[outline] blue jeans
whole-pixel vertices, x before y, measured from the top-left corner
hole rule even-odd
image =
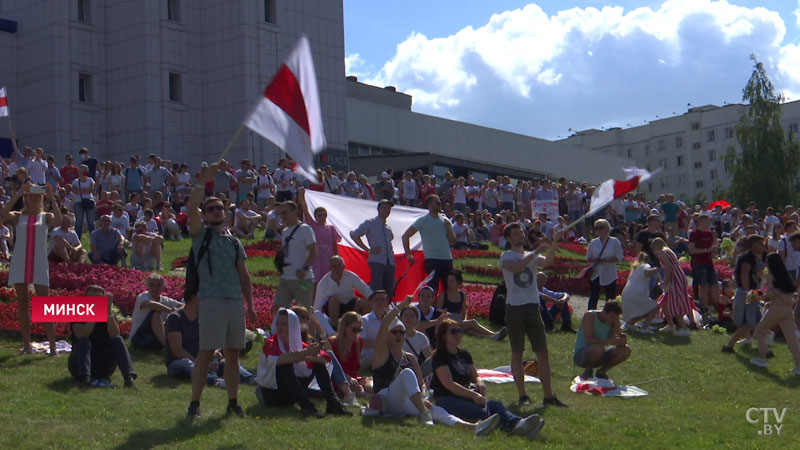
[[[445,396],[436,399],[436,405],[444,409],[450,414],[469,422],[473,422],[482,420],[493,414],[498,414],[501,422],[501,428],[507,431],[512,429],[522,419],[512,413],[499,401],[487,401],[488,413],[486,408],[479,406],[465,398],[453,396]]]
[[[340,363],[334,354],[331,352],[327,354],[331,357],[331,361],[333,368],[331,374],[331,380],[334,386],[341,386],[347,382],[347,378]]]
[[[168,375],[177,378],[191,378],[193,369],[195,365],[193,361],[187,358],[173,360],[167,366],[167,371]],[[218,371],[209,373],[207,377],[207,385],[213,385],[217,379],[221,378],[224,371],[225,360],[219,362]],[[254,375],[248,371],[240,364],[239,370],[241,382],[248,382]]]
[[[84,218],[86,220],[89,233],[91,233],[95,228],[95,224],[96,206],[89,207],[85,207],[79,198],[74,201],[75,224],[76,234],[80,237],[82,237]]]
[[[123,376],[136,378],[136,372],[131,357],[123,340],[119,335],[109,339],[109,345],[98,345],[95,349],[89,337],[78,338],[73,343],[73,347],[68,360],[68,370],[73,377],[80,380],[88,379],[109,378],[118,366]]]

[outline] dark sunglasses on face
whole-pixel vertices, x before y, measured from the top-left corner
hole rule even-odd
[[[350,328],[351,332],[355,333],[359,333],[363,331],[363,328],[361,327],[354,327]]]
[[[220,205],[214,205],[206,208],[205,211],[207,212],[224,211],[224,206]]]
[[[456,335],[461,335],[463,332],[464,331],[460,328],[457,327],[453,327],[448,330],[449,334]]]
[[[394,335],[401,335],[406,334],[406,330],[402,329],[395,329],[390,332]]]

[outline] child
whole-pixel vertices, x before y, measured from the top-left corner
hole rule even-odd
[[[732,319],[732,311],[733,297],[735,293],[735,285],[731,279],[726,279],[721,282],[721,287],[716,307],[720,321],[723,323],[730,323]]]

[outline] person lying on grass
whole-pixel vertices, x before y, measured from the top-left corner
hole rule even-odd
[[[616,300],[606,301],[602,311],[593,310],[587,311],[584,315],[576,337],[573,354],[573,361],[576,366],[586,369],[580,377],[586,379],[594,377],[602,379],[608,379],[607,371],[625,361],[631,355],[631,350],[627,343],[627,337],[621,333],[619,317],[622,313],[622,308]],[[598,368],[597,372],[593,373],[594,368]]]

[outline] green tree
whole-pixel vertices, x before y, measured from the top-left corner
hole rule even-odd
[[[800,147],[791,132],[787,135],[780,123],[781,113],[781,104],[784,100],[783,93],[776,92],[762,64],[755,55],[750,55],[755,67],[743,93],[743,100],[749,104],[746,114],[741,117],[736,129],[736,136],[742,151],[738,152],[734,147],[729,148],[725,158],[726,169],[733,175],[729,190],[730,201],[736,205],[744,206],[750,201],[755,201],[757,206],[763,210],[768,206],[782,207],[795,201],[795,185],[800,167]]]

